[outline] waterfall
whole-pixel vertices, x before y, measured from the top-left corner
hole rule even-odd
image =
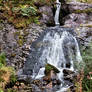
[[[63,72],[65,69],[73,72],[77,72],[76,71],[75,63],[79,64],[82,60],[82,59],[79,48],[77,40],[74,35],[74,30],[73,30],[69,28],[63,28],[58,25],[60,25],[59,20],[59,16],[61,4],[59,1],[60,0],[56,0],[56,7],[57,7],[54,20],[55,20],[56,27],[48,28],[44,31],[40,37],[40,38],[36,39],[38,40],[34,42],[31,47],[31,52],[28,59],[27,60],[26,64],[25,62],[24,70],[24,74],[29,75],[34,79],[40,79],[44,77],[45,75],[44,73],[45,69],[45,65],[48,64],[52,65],[60,71],[57,75],[58,78],[61,82],[60,86],[59,84],[59,89],[54,90],[56,91],[50,91],[53,92],[66,92],[67,90],[71,85],[66,83],[65,84],[64,76],[64,72]],[[49,92],[47,91],[41,91],[44,92]]]
[[[59,26],[60,25],[59,20],[59,16],[61,4],[59,1],[60,0],[56,0],[56,9],[57,7],[54,19],[56,27],[57,26]]]
[[[61,72],[57,74],[58,79],[62,81],[61,86],[60,84],[60,89],[56,92],[64,92],[64,90],[66,90],[69,86],[70,85],[65,85],[64,82],[64,75],[63,70],[66,69],[72,71],[76,72],[74,71],[77,69],[73,66],[75,66],[75,63],[73,62],[79,63],[83,60],[82,59],[79,48],[77,40],[74,35],[73,30],[69,28],[55,27],[51,28],[46,29],[45,33],[43,33],[41,37],[35,42],[32,45],[32,49],[30,55],[30,57],[29,57],[27,62],[25,64],[25,68],[24,70],[27,75],[31,74],[32,78],[39,79],[43,77],[44,76],[46,75],[44,74],[45,68],[45,64],[47,64],[47,63],[52,65],[56,67],[56,68]]]
[[[45,46],[43,52],[42,50],[42,55],[40,56],[39,61],[40,62],[44,64],[44,63],[48,63],[54,66],[62,72],[62,69],[67,68],[66,65],[68,63],[70,63],[70,67],[68,69],[72,70],[73,72],[74,70],[74,66],[73,62],[75,62],[72,60],[77,59],[74,61],[81,62],[82,60],[79,48],[78,43],[75,37],[68,32],[67,31],[63,31],[65,32],[62,32],[62,35],[57,32],[52,33],[50,32],[49,31],[43,39],[43,43],[48,43],[46,47]],[[38,77],[44,70],[44,68],[42,68],[38,74]],[[65,54],[64,48],[68,50],[67,51]],[[68,54],[68,57],[65,58],[65,55]],[[66,58],[69,58],[68,62],[67,60],[66,62]],[[73,48],[75,48],[74,52],[73,50],[72,47]],[[75,52],[75,57],[73,56],[74,54]],[[61,75],[63,74],[61,73],[60,77],[62,77]],[[63,67],[60,66],[62,65]],[[40,49],[39,50],[40,52]],[[47,62],[44,62],[45,61]]]

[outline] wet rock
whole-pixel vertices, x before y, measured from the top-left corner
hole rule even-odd
[[[43,81],[46,81],[47,83],[51,81],[51,80],[50,76],[44,76],[43,79]]]
[[[56,79],[57,77],[53,70],[52,70],[48,73],[49,74],[43,77],[43,81],[46,81],[48,83]]]
[[[73,74],[76,72],[66,69],[63,70],[64,75],[68,75]]]
[[[69,83],[69,85],[73,85],[73,82],[76,78],[78,74],[79,73],[66,69],[63,70],[65,83],[68,85]]]
[[[31,85],[32,87],[32,92],[42,92],[40,88],[37,86],[33,84]]]
[[[32,83],[40,87],[42,86],[42,81],[40,80],[34,80]]]
[[[52,82],[50,82],[46,87],[47,89],[51,89],[53,86],[52,87]]]

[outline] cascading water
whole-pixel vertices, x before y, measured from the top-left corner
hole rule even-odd
[[[75,35],[72,29],[68,28],[57,27],[54,27],[46,29],[42,35],[37,41],[32,44],[31,48],[31,52],[27,62],[26,61],[24,70],[25,74],[30,75],[31,75],[33,79],[39,79],[43,77],[44,76],[45,64],[47,64],[47,63],[52,65],[56,67],[56,68],[61,72],[57,74],[58,79],[61,80],[62,83],[61,83],[59,91],[52,91],[55,92],[63,92],[71,85],[66,85],[64,82],[64,75],[63,70],[66,69],[72,71],[76,72],[75,71],[76,69],[74,63],[74,62],[79,63],[82,61],[82,60],[79,48],[78,43],[75,37],[73,36]]]
[[[58,26],[60,25],[59,20],[59,15],[61,4],[59,1],[60,0],[56,0],[56,7],[57,7],[54,19],[55,21],[55,25]]]
[[[66,83],[65,85],[64,76],[63,70],[66,69],[72,71],[76,72],[74,71],[76,70],[75,63],[76,61],[77,65],[79,63],[83,60],[82,59],[79,48],[78,43],[74,35],[76,34],[74,33],[73,29],[68,28],[64,28],[56,25],[59,25],[59,15],[61,4],[59,1],[59,0],[56,1],[57,5],[57,8],[55,16],[55,21],[56,27],[47,28],[37,40],[37,41],[34,42],[31,47],[31,52],[28,59],[27,60],[24,67],[24,74],[29,75],[34,79],[39,79],[43,77],[44,76],[45,76],[44,72],[45,70],[45,66],[47,63],[51,65],[52,65],[57,68],[60,72],[58,73],[57,74],[58,79],[62,82],[61,83],[59,86],[59,89],[57,89],[54,91],[51,92],[64,92],[71,86]]]

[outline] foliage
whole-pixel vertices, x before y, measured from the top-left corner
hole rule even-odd
[[[92,92],[92,72],[91,74],[92,70],[92,42],[88,47],[87,46],[85,50],[84,48],[82,55],[83,55],[83,59],[85,62],[84,76],[83,83],[82,82],[83,88],[84,91],[82,92]]]
[[[0,91],[0,92],[4,92],[1,88]]]
[[[75,78],[75,82],[74,82],[76,87],[75,90],[75,92],[82,92],[82,82],[84,77],[84,73],[83,68],[79,73],[78,75],[77,73],[77,78]]]
[[[12,83],[16,82],[16,78],[14,69],[12,67],[6,66],[6,60],[5,53],[1,53],[0,56],[0,88],[3,89],[6,87],[4,86],[8,84],[7,83],[11,82]],[[0,90],[0,92],[1,92],[1,91]],[[3,92],[3,91],[2,90],[2,92]]]
[[[40,24],[39,19],[40,16],[41,18],[41,15],[39,11],[39,9],[38,11],[40,5],[50,5],[56,0],[0,0],[0,11],[2,11],[2,17],[5,19],[6,18],[10,24],[11,22],[15,27],[16,28],[26,28],[29,24],[34,23]]]
[[[5,53],[1,53],[0,56],[0,69],[3,65],[7,65],[6,64],[5,60],[6,61]]]
[[[8,91],[6,92],[18,92],[15,90],[10,88],[6,90]]]
[[[0,2],[0,9],[3,13],[2,12],[2,16],[5,20],[5,17],[8,21],[10,23],[15,24],[13,25],[17,28],[23,28],[27,27],[30,23],[34,23],[35,22],[31,20],[37,20],[38,22],[39,18],[36,17],[38,17],[37,13],[38,15],[38,11],[35,5],[34,4],[33,0],[32,1],[26,0],[27,1],[23,0],[19,1],[21,0],[10,0],[8,1],[4,1]],[[37,21],[36,23],[38,23]]]
[[[31,7],[24,6],[24,8],[22,5],[21,10],[21,14],[24,16],[30,17],[28,16],[33,15],[31,16],[36,15],[37,10],[33,7],[29,6]]]

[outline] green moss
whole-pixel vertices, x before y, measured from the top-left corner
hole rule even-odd
[[[1,53],[0,56],[0,68],[4,65],[6,65],[6,58],[5,53]]]
[[[89,9],[80,10],[76,10],[72,12],[76,13],[92,13],[92,8],[88,8]]]
[[[18,92],[18,91],[11,88],[7,89],[7,92]]]
[[[24,40],[20,39],[18,41],[19,46],[22,46],[23,45],[23,41]]]
[[[92,28],[92,24],[80,24],[80,27],[87,27]]]
[[[86,27],[92,28],[92,25],[88,24],[90,25],[86,25]]]
[[[59,73],[60,72],[57,68],[50,64],[46,64],[45,67],[45,74],[48,75],[52,69],[55,73]]]
[[[3,28],[4,27],[0,26],[0,30],[3,30]]]
[[[14,35],[14,36],[18,38],[17,43],[20,45],[18,46],[22,46],[26,40],[25,37],[25,36],[29,34],[25,32],[25,31],[26,30],[24,30],[22,35],[20,31],[15,32]]]
[[[24,42],[24,39],[23,35],[20,34],[18,37],[19,38],[18,43],[21,47],[22,46]]]

